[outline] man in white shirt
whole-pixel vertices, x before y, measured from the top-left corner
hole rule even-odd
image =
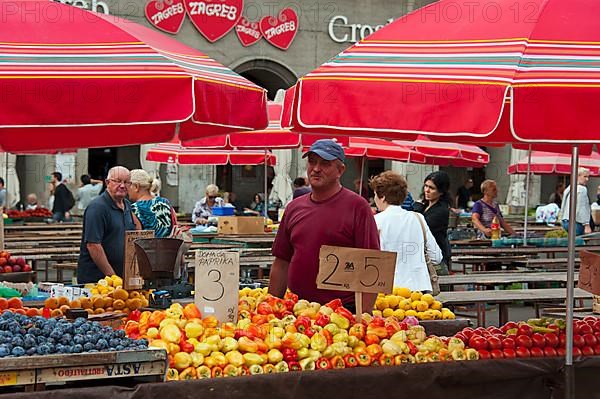
[[[80,177],[82,186],[77,189],[76,196],[77,205],[76,207],[78,215],[82,215],[87,207],[91,201],[99,195],[102,188],[102,181],[98,180],[91,179],[89,175],[85,174]]]
[[[591,233],[590,221],[591,217],[591,209],[586,186],[589,180],[589,170],[585,168],[578,168],[577,187],[577,192],[576,215],[575,221],[576,223],[576,235],[588,234]],[[570,185],[564,190],[561,209],[562,213],[562,225],[564,229],[568,231],[569,225],[570,195]]]

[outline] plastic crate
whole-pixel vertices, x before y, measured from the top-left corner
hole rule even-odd
[[[212,210],[213,216],[233,216],[235,212],[235,208],[233,207],[213,207]]]

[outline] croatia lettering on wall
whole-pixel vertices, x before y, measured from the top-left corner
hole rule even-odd
[[[264,16],[257,21],[250,21],[242,15],[244,7],[244,0],[149,0],[146,5],[145,12],[147,20],[158,29],[171,34],[177,34],[183,24],[186,14],[199,32],[210,42],[214,42],[220,39],[235,28],[236,35],[244,47],[251,46],[264,37],[268,43],[284,51],[289,48],[299,30],[299,17],[293,8],[282,9],[277,16],[270,15]]]

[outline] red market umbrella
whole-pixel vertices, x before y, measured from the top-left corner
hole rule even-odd
[[[518,162],[509,166],[507,170],[509,174],[526,174],[529,168],[530,173],[539,174],[570,174],[572,162],[571,156],[563,154],[553,153],[538,151],[531,151],[531,163],[528,164],[528,157],[523,158]],[[590,170],[590,175],[595,176],[600,176],[600,154],[594,151],[591,155],[583,155],[579,157],[579,165]]]
[[[180,137],[188,139],[216,133],[264,128],[267,124],[265,91],[202,53],[156,31],[117,17],[87,11],[53,1],[21,0],[0,0],[3,11],[3,37],[0,46],[0,73],[3,100],[0,109],[0,145],[8,151],[36,150],[127,145],[171,140],[176,132],[176,126],[180,124]]]
[[[309,146],[317,140],[324,138],[334,138],[342,145],[347,145],[349,141],[349,137],[339,135],[335,136],[314,134],[301,134],[292,132],[288,129],[281,128],[282,104],[272,102],[268,102],[267,111],[268,111],[269,123],[266,129],[243,132],[238,132],[222,135],[202,138],[183,142],[183,146],[207,148],[231,149],[235,148],[244,149],[262,149],[266,148],[275,149],[294,149],[303,146]]]
[[[464,144],[445,142],[439,142],[433,141],[422,135],[413,141],[394,140],[393,143],[413,148],[426,156],[425,163],[441,166],[470,167],[483,167],[489,163],[489,154],[477,146]]]
[[[228,151],[230,150],[219,150],[199,149],[182,146],[176,143],[162,143],[154,146],[149,149],[146,156],[146,160],[163,163],[176,163],[182,165],[224,165],[228,164],[235,165],[256,165],[265,163],[265,160],[271,166],[276,164],[276,157],[270,152],[265,153],[260,151],[242,150]]]

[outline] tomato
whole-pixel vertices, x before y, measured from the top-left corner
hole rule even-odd
[[[478,333],[478,334],[483,336],[487,334],[489,332],[483,327],[477,327],[474,331],[474,333]]]
[[[484,349],[479,349],[481,350],[478,350],[480,360],[481,359],[490,359],[491,357],[491,356],[490,352]]]
[[[592,347],[594,346],[598,343],[596,337],[592,334],[584,334],[583,337],[584,340],[587,347],[588,346]]]
[[[554,348],[558,346],[559,344],[559,339],[557,335],[553,333],[545,333],[544,336],[546,346]]]
[[[581,324],[579,328],[579,334],[583,335],[588,334],[593,334],[593,332],[594,332],[592,327],[586,323],[587,324]]]
[[[506,349],[507,348],[514,349],[516,346],[515,340],[512,338],[507,337],[502,340],[502,347]]]
[[[469,341],[466,337],[461,331],[454,336],[462,341],[464,342],[462,343],[468,344],[468,340]]]
[[[532,357],[544,357],[544,350],[539,347],[535,346],[530,349],[531,358]]]
[[[581,350],[583,356],[593,356],[594,354],[594,350],[592,347],[588,346],[584,346]]]
[[[504,335],[504,333],[500,328],[493,326],[491,326],[487,328],[487,331],[494,335]]]
[[[596,355],[600,355],[600,344],[596,344],[594,347],[595,356]]]
[[[515,349],[511,348],[505,348],[502,350],[505,358],[515,358],[517,355]]]
[[[531,337],[532,343],[534,347],[544,348],[546,346],[546,342],[544,337],[542,334],[538,333],[535,333],[531,335]]]
[[[492,360],[493,359],[500,359],[504,358],[504,355],[502,350],[498,349],[492,349],[490,352]]]
[[[600,332],[600,320],[597,320],[593,325],[593,330],[596,332]]]
[[[524,335],[529,336],[533,334],[533,329],[530,325],[526,324],[523,324],[518,327],[517,335]]]
[[[517,346],[521,346],[527,348],[531,348],[532,344],[531,338],[529,336],[525,335],[518,335],[515,340]]]
[[[473,335],[469,340],[469,347],[473,348],[477,350],[484,349],[488,349],[488,341],[483,337],[477,335]]]
[[[500,328],[501,331],[505,333],[509,330],[512,329],[517,329],[518,327],[517,323],[513,321],[509,321],[501,327]]]
[[[566,345],[566,334],[564,333],[560,333],[559,336],[559,346],[561,347],[565,347]]]
[[[557,353],[558,356],[565,357],[566,353],[566,349],[564,347],[560,347],[556,349]]]
[[[573,347],[573,357],[580,357],[582,356],[582,352],[580,348],[578,347]]]
[[[502,347],[502,342],[500,338],[493,336],[487,337],[488,347],[493,350],[496,349],[501,349]]]
[[[463,335],[468,339],[466,340],[470,339],[473,334],[474,330],[468,326],[461,331]]]
[[[578,334],[574,334],[573,337],[573,343],[574,347],[583,348],[581,347],[585,346],[585,342],[584,338],[580,335]]]
[[[552,347],[548,347],[544,348],[544,355],[547,357],[553,357],[558,356],[556,349]]]
[[[515,351],[518,358],[526,358],[530,357],[530,352],[528,348],[523,346],[518,346]]]

